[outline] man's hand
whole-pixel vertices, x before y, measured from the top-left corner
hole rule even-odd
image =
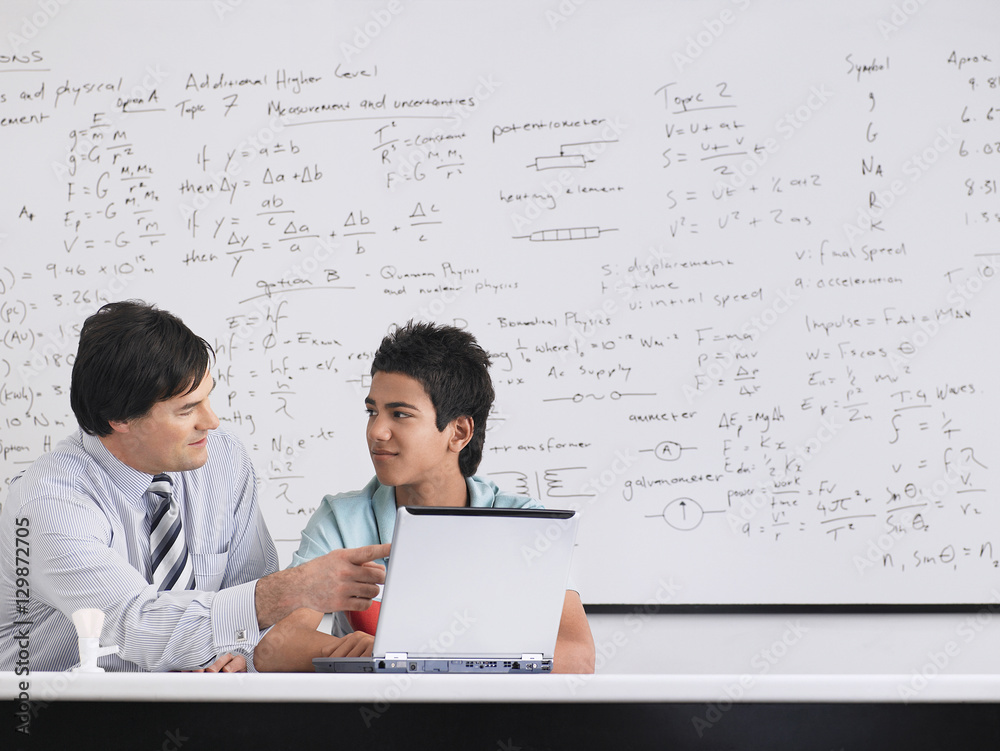
[[[385,567],[372,561],[388,557],[391,545],[386,544],[333,551],[298,567],[307,570],[308,575],[312,577],[311,594],[316,598],[316,602],[306,603],[306,607],[322,612],[367,610],[373,600],[379,593],[379,585],[385,582]]]
[[[228,673],[237,672],[247,672],[247,664],[245,658],[241,655],[235,655],[227,653],[220,657],[212,664],[208,667],[184,672],[224,672]]]
[[[366,610],[379,592],[379,585],[385,582],[385,569],[373,560],[388,557],[392,545],[384,544],[334,551],[294,568],[284,570],[258,580],[256,587],[256,604],[259,627],[265,629],[299,608],[308,608],[321,613],[343,611]]]

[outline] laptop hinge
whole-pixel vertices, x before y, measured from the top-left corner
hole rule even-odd
[[[407,657],[407,653],[403,652],[388,652],[384,655],[386,660],[400,660],[404,661],[408,659]]]
[[[521,660],[542,660],[544,656],[540,653],[532,653],[530,654],[523,654]]]

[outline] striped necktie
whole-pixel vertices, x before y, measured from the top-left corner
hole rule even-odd
[[[172,493],[172,481],[167,474],[157,474],[147,492],[152,495],[153,499],[150,533],[150,546],[152,583],[157,586],[158,591],[193,589],[194,581],[192,564],[186,547],[180,514],[179,507]]]

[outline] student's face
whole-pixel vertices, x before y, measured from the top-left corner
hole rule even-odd
[[[453,479],[459,471],[454,443],[455,421],[439,431],[436,426],[436,412],[429,396],[420,382],[406,375],[379,371],[375,373],[365,405],[369,416],[366,433],[369,450],[377,478],[382,485],[416,487],[431,483]]]
[[[151,474],[169,471],[185,471],[203,466],[208,460],[207,440],[208,432],[219,426],[219,421],[209,403],[209,396],[214,386],[214,379],[207,373],[198,387],[193,392],[155,403],[147,415],[124,423],[113,423],[118,435],[122,461],[135,469]]]

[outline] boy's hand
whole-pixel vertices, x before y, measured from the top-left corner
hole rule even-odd
[[[371,656],[374,642],[374,637],[363,632],[354,632],[342,638],[335,644],[331,644],[322,650],[322,657],[348,657]]]

